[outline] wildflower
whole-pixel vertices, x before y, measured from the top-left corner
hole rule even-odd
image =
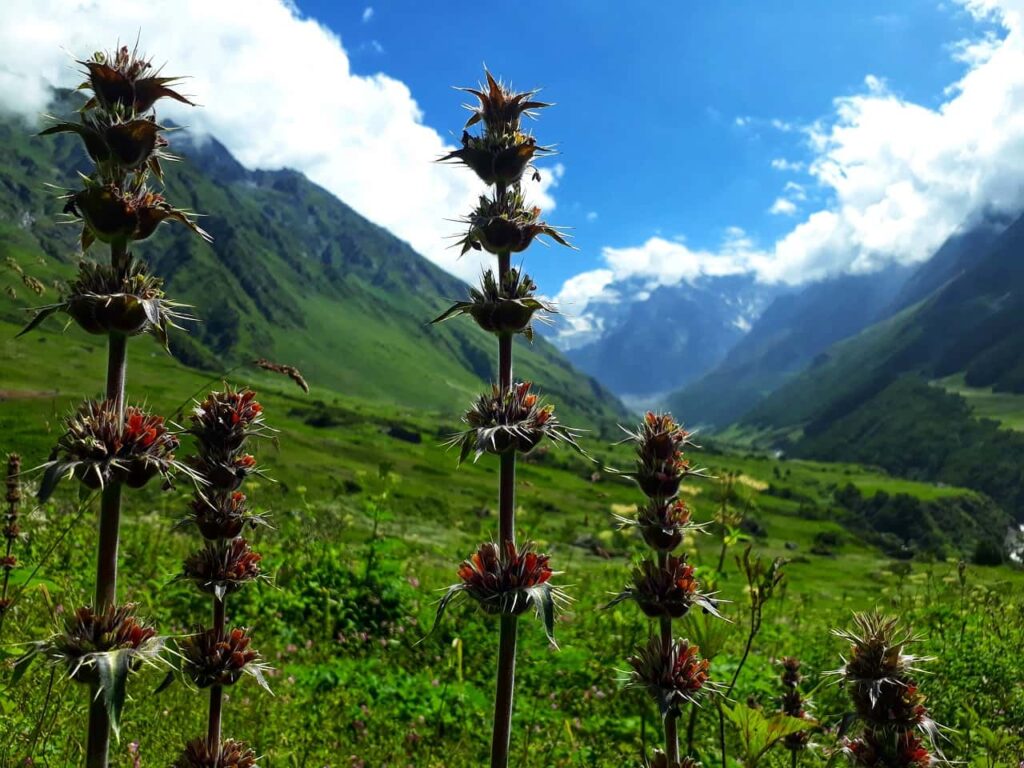
[[[83,252],[96,240],[106,243],[144,240],[150,237],[163,221],[177,221],[207,241],[212,241],[212,237],[198,226],[187,211],[174,208],[158,193],[151,190],[143,184],[126,191],[114,184],[83,177],[84,189],[67,193],[64,197],[65,203],[64,212],[83,223],[81,242]]]
[[[646,544],[655,551],[670,552],[674,550],[682,543],[685,533],[689,530],[702,530],[704,527],[691,524],[691,512],[685,502],[679,499],[669,500],[654,498],[649,500],[643,505],[638,505],[636,517],[632,518],[616,516],[620,528],[635,527],[639,529]]]
[[[781,677],[783,688],[783,694],[781,698],[781,710],[782,714],[799,719],[809,719],[800,690],[802,678],[800,671],[801,665],[798,659],[786,656],[781,663],[783,670]],[[786,736],[783,741],[784,747],[791,751],[799,751],[805,749],[810,739],[810,731],[799,731]]]
[[[556,442],[563,442],[582,452],[576,440],[579,431],[561,426],[554,414],[554,406],[542,403],[539,397],[530,392],[532,385],[529,381],[515,384],[504,394],[494,385],[490,395],[481,395],[463,418],[470,428],[448,440],[448,445],[460,445],[460,465],[473,452],[475,460],[485,453],[501,454],[511,451],[530,453],[545,436]]]
[[[492,254],[520,253],[528,248],[537,236],[547,236],[559,244],[569,247],[568,241],[560,230],[540,220],[541,208],[527,206],[523,192],[517,186],[509,192],[496,198],[480,197],[477,207],[463,222],[470,227],[458,244],[462,246],[461,255],[471,250],[485,250]]]
[[[240,536],[246,525],[253,527],[265,523],[264,517],[250,513],[245,495],[238,491],[215,491],[198,491],[190,505],[191,513],[183,522],[191,522],[197,527],[204,538],[209,540],[232,539]]]
[[[207,688],[214,685],[234,685],[244,673],[254,676],[262,687],[269,689],[264,676],[265,665],[261,664],[259,654],[250,647],[251,639],[245,629],[235,628],[222,635],[214,629],[204,629],[200,627],[196,633],[184,639],[180,645],[186,673],[199,688]]]
[[[843,750],[850,758],[853,765],[859,768],[927,768],[934,764],[935,760],[919,736],[910,731],[889,737],[880,736],[869,730],[860,738],[845,740]]]
[[[188,471],[175,459],[174,452],[179,446],[178,437],[167,429],[164,419],[134,406],[125,407],[123,420],[119,419],[115,403],[90,400],[82,404],[77,411],[65,420],[65,432],[59,439],[52,458],[45,466],[46,470],[39,491],[39,499],[44,502],[51,494],[61,478],[73,475],[89,488],[100,488],[112,482],[123,482],[133,488],[140,488],[158,474],[168,479],[173,472],[179,470]]]
[[[238,590],[244,584],[261,577],[261,555],[254,551],[243,537],[227,541],[211,542],[185,560],[183,575],[179,578],[192,580],[201,591],[215,595],[219,599]]]
[[[98,105],[108,112],[133,115],[149,111],[159,99],[166,97],[194,107],[194,103],[172,89],[181,79],[176,77],[160,77],[149,60],[140,56],[137,49],[131,50],[126,46],[121,46],[114,55],[97,51],[90,60],[77,62],[86,68],[87,81],[81,85],[79,89],[91,89],[93,97],[82,109],[87,110]]]
[[[84,260],[80,263],[78,275],[67,287],[67,293],[62,302],[38,308],[34,317],[18,336],[25,334],[36,327],[51,314],[66,311],[86,333],[101,335],[116,333],[132,336],[146,332],[151,333],[166,349],[168,345],[167,330],[172,327],[177,328],[180,321],[192,319],[181,311],[182,306],[167,299],[162,290],[163,280],[150,275],[142,262],[132,259],[125,270]]]
[[[212,392],[192,410],[190,433],[199,440],[202,450],[227,454],[238,450],[248,437],[264,435],[266,431],[263,419],[263,408],[255,398],[255,392],[248,389],[236,390],[227,385],[223,391]]]
[[[256,753],[241,741],[229,740],[225,741],[220,744],[216,754],[212,754],[205,739],[196,739],[188,743],[184,751],[177,759],[174,764],[174,768],[258,768]]]
[[[663,501],[672,500],[678,493],[682,480],[689,475],[701,475],[701,471],[692,468],[689,461],[683,457],[683,450],[693,445],[688,432],[675,422],[671,415],[648,412],[641,426],[634,432],[627,431],[627,437],[621,442],[634,442],[637,456],[635,471],[623,474],[633,478],[648,498]]]
[[[159,158],[167,156],[160,151],[167,146],[167,141],[159,133],[165,129],[151,116],[124,120],[109,121],[94,113],[85,112],[80,115],[80,123],[60,122],[42,131],[41,136],[69,132],[80,136],[92,161],[102,168],[105,164],[113,163],[123,170],[134,171],[147,165],[159,178],[160,172]]]
[[[560,589],[550,584],[550,578],[556,573],[549,567],[549,556],[534,553],[532,544],[526,544],[518,548],[511,542],[506,542],[504,548],[493,542],[480,545],[477,551],[458,567],[459,583],[449,587],[439,604],[435,624],[439,621],[450,601],[461,593],[466,593],[475,600],[485,612],[491,614],[520,615],[532,608],[542,620],[549,638],[553,638],[555,608],[568,599]]]
[[[699,656],[699,648],[685,640],[675,640],[667,649],[659,636],[652,636],[646,645],[640,648],[628,661],[632,669],[629,679],[630,686],[645,688],[659,705],[663,715],[676,710],[679,704],[698,701],[701,691],[708,685],[710,661]]]
[[[558,312],[554,306],[537,298],[535,294],[537,287],[531,278],[512,267],[505,274],[500,283],[492,270],[484,271],[479,289],[471,288],[469,301],[458,302],[432,321],[438,323],[461,314],[471,315],[480,328],[488,332],[499,334],[522,334],[532,341],[533,335],[532,321],[535,314],[540,313],[538,320],[547,321],[546,315]]]
[[[685,558],[668,555],[663,565],[653,558],[643,559],[632,571],[632,584],[612,601],[611,606],[628,599],[634,599],[646,616],[653,617],[683,618],[695,604],[708,613],[718,616],[717,606],[711,597],[700,592],[693,566],[685,562]]]

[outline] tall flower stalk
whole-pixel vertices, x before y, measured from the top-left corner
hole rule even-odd
[[[209,689],[208,734],[189,743],[175,764],[179,768],[255,767],[256,754],[240,741],[222,739],[224,689],[248,674],[269,690],[263,674],[265,666],[252,646],[247,628],[228,628],[226,605],[228,595],[261,576],[261,557],[242,536],[246,530],[264,522],[249,510],[246,497],[240,489],[245,479],[257,470],[255,458],[246,450],[249,440],[266,435],[262,408],[251,389],[237,390],[227,386],[221,391],[212,392],[192,410],[190,432],[196,440],[197,452],[190,463],[200,479],[185,524],[195,527],[205,541],[202,547],[185,561],[182,577],[192,582],[201,593],[211,596],[213,624],[208,628],[201,625],[180,644],[184,672],[199,689]]]
[[[673,633],[673,620],[686,616],[694,607],[718,616],[713,595],[703,593],[685,554],[672,554],[681,546],[688,531],[700,530],[691,521],[691,511],[679,496],[682,480],[699,473],[684,455],[684,449],[692,445],[688,433],[669,415],[648,412],[639,427],[628,435],[625,442],[633,442],[636,453],[635,469],[625,474],[634,480],[646,497],[646,501],[638,506],[634,517],[617,517],[620,527],[636,527],[653,554],[634,566],[629,585],[611,602],[611,606],[632,599],[646,616],[657,621],[657,629],[629,660],[630,668],[629,683],[648,692],[658,705],[664,728],[664,751],[657,751],[651,764],[666,768],[679,768],[690,763],[680,758],[678,723],[683,705],[696,706],[703,691],[709,687],[709,661],[700,657],[699,648],[685,639],[677,639]]]
[[[919,670],[917,664],[926,660],[907,651],[917,640],[897,619],[873,613],[854,615],[854,630],[836,630],[836,635],[849,643],[849,654],[837,674],[850,696],[861,728],[860,735],[844,740],[843,749],[851,765],[861,768],[926,768],[940,761],[941,755],[936,755],[935,742],[938,729],[929,714],[915,678]]]
[[[164,129],[157,121],[153,106],[164,97],[186,104],[192,103],[174,89],[180,79],[162,76],[137,50],[121,47],[114,54],[99,52],[80,62],[86,79],[78,89],[89,95],[74,122],[57,122],[41,134],[72,133],[79,136],[94,167],[90,174],[81,176],[81,187],[64,193],[64,213],[81,225],[80,243],[84,253],[98,242],[109,248],[109,260],[96,263],[84,260],[60,303],[40,308],[24,333],[55,312],[65,312],[88,333],[106,336],[108,348],[105,399],[87,402],[65,421],[66,430],[49,462],[40,487],[40,498],[47,499],[60,479],[72,476],[101,493],[94,604],[75,613],[60,639],[51,646],[56,658],[67,652],[76,679],[91,685],[87,766],[98,768],[107,766],[111,727],[116,727],[124,692],[124,678],[131,667],[124,652],[151,648],[151,630],[143,631],[127,606],[117,606],[118,552],[123,486],[140,487],[157,474],[166,475],[177,466],[172,455],[178,441],[166,428],[162,419],[125,404],[128,339],[149,332],[166,347],[168,329],[181,316],[175,304],[164,297],[162,285],[130,251],[134,243],[148,238],[164,220],[180,222],[205,239],[210,239],[186,212],[173,207],[150,183],[162,181],[161,160],[167,157]],[[97,673],[84,674],[82,663]]]
[[[567,246],[561,232],[541,220],[541,210],[527,204],[521,182],[525,173],[532,170],[533,159],[551,152],[523,129],[522,119],[549,105],[534,98],[536,92],[514,92],[486,72],[486,86],[461,89],[477,98],[460,140],[462,146],[440,159],[465,164],[490,188],[463,222],[468,228],[459,242],[463,255],[471,250],[485,251],[497,258],[497,270],[485,270],[479,288],[471,291],[468,301],[458,302],[434,321],[439,322],[458,315],[468,315],[484,330],[498,337],[498,376],[491,392],[481,396],[464,417],[468,428],[451,441],[461,447],[460,463],[473,453],[475,459],[487,453],[499,456],[499,540],[483,544],[458,570],[459,582],[450,588],[440,603],[438,617],[453,598],[464,593],[477,600],[485,612],[499,616],[500,629],[491,753],[491,768],[505,768],[508,763],[515,678],[518,617],[531,607],[542,616],[549,637],[553,629],[554,610],[563,595],[548,581],[553,574],[546,556],[535,553],[529,544],[517,545],[515,523],[516,456],[533,450],[545,436],[577,447],[575,431],[559,425],[552,408],[531,391],[532,383],[513,380],[513,339],[517,334],[532,338],[532,319],[541,319],[555,309],[535,296],[536,283],[510,262],[512,254],[524,251],[540,235]],[[480,126],[476,136],[468,130]]]

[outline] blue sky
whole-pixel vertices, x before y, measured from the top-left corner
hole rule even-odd
[[[173,73],[185,73],[198,110],[168,103],[162,115],[217,138],[248,168],[295,168],[453,274],[473,281],[488,260],[474,253],[459,261],[446,244],[481,189],[469,170],[432,163],[457,141],[465,117],[452,86],[478,82],[483,64],[521,88],[542,86],[544,96],[558,103],[535,126],[540,141],[558,145],[563,174],[530,191],[556,224],[573,228],[579,252],[532,248],[526,266],[566,315],[559,327],[566,340],[598,331],[599,304],[640,300],[652,288],[714,275],[748,273],[763,282],[803,283],[846,272],[860,273],[925,260],[948,236],[989,209],[1012,213],[1024,209],[1024,0],[786,0],[717,0],[486,4],[461,2],[268,0],[153,0],[141,5],[105,0],[8,0],[0,4],[0,110],[14,110],[33,122],[47,109],[53,87],[78,84],[73,57],[87,55],[101,41],[136,39]]]
[[[540,140],[558,143],[566,171],[554,193],[559,204],[551,219],[573,227],[579,254],[532,250],[527,265],[548,287],[594,265],[603,246],[625,247],[657,234],[685,237],[691,247],[716,248],[729,226],[740,226],[758,242],[770,242],[792,226],[791,219],[768,212],[787,181],[800,176],[771,168],[772,159],[807,161],[806,135],[792,128],[831,116],[834,98],[863,90],[866,75],[885,78],[893,90],[910,101],[933,107],[943,99],[943,89],[961,75],[965,66],[950,56],[950,44],[977,32],[978,24],[964,9],[927,0],[769,3],[760,0],[713,2],[603,2],[493,4],[484,19],[479,8],[462,3],[373,2],[372,6],[304,0],[299,8],[339,33],[357,73],[383,72],[406,83],[424,112],[424,121],[446,136],[457,137],[461,126],[460,96],[447,86],[476,82],[482,63],[520,87],[540,85],[557,106],[544,112],[535,129]]]

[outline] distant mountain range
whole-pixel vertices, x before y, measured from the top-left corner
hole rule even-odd
[[[183,131],[172,134],[172,150],[186,158],[168,168],[167,198],[177,204],[203,214],[202,224],[215,238],[211,247],[168,224],[137,250],[167,282],[168,295],[194,306],[201,322],[171,338],[176,357],[191,365],[218,372],[246,358],[265,356],[298,366],[314,386],[411,407],[426,407],[455,415],[495,376],[495,341],[469,321],[427,325],[450,301],[465,298],[468,287],[295,171],[247,171],[214,137],[191,142]],[[74,185],[76,172],[89,169],[79,143],[66,136],[39,138],[22,121],[0,119],[0,258],[47,282],[69,275],[77,258],[76,228],[58,225],[61,204],[47,184]],[[581,374],[548,342],[540,338],[532,344],[517,342],[516,375],[535,380],[559,407],[566,422],[608,431],[628,416],[617,398],[594,379]],[[0,317],[22,323],[26,318],[25,307],[41,304],[8,268],[2,282],[15,294],[0,298]],[[58,330],[61,322],[53,318],[46,327]]]

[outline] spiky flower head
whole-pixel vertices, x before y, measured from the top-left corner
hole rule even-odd
[[[261,404],[256,399],[256,393],[249,389],[236,389],[227,384],[222,391],[210,392],[202,402],[197,403],[192,413],[190,433],[196,437],[203,452],[227,455],[239,450],[249,437],[265,435],[266,431]]]
[[[163,418],[135,406],[126,406],[123,421],[113,402],[88,400],[65,420],[65,432],[59,439],[51,460],[47,464],[39,492],[39,500],[47,500],[62,477],[73,475],[89,488],[100,488],[112,482],[123,482],[134,488],[140,488],[158,474],[169,480],[174,471],[187,471],[173,456],[179,445],[178,437],[168,429]]]
[[[493,255],[522,252],[539,236],[545,236],[564,246],[571,247],[564,234],[558,229],[541,221],[541,209],[527,204],[524,193],[517,185],[504,194],[495,197],[481,196],[475,209],[463,222],[469,226],[467,232],[457,243],[462,246],[460,256],[471,250],[485,250]]]
[[[91,59],[77,62],[84,67],[87,80],[78,87],[92,92],[92,96],[82,109],[88,110],[98,107],[108,112],[132,116],[148,112],[160,98],[169,98],[191,106],[195,104],[171,88],[181,82],[182,78],[161,76],[149,59],[140,54],[137,48],[131,50],[126,46],[120,46],[115,53],[96,52]]]
[[[184,751],[175,761],[174,768],[258,768],[256,753],[241,741],[229,740],[222,742],[216,754],[210,751],[206,738],[198,738],[188,743]]]
[[[225,541],[207,542],[205,546],[187,558],[181,578],[193,581],[201,591],[214,595],[219,599],[238,590],[245,584],[259,578],[262,572],[260,567],[261,555],[254,551],[243,537]]]
[[[686,562],[685,558],[668,555],[663,565],[653,558],[644,559],[633,568],[631,584],[611,602],[611,606],[632,598],[646,615],[653,618],[665,617],[681,618],[688,614],[691,608],[696,606],[708,613],[719,616],[716,604],[712,596],[701,592],[699,583],[694,574],[694,567]]]
[[[494,334],[522,334],[532,341],[533,337],[532,321],[535,315],[541,322],[549,322],[547,315],[557,313],[557,309],[551,304],[535,297],[537,286],[531,278],[516,268],[510,268],[503,276],[500,283],[492,270],[484,271],[479,288],[470,288],[470,300],[456,303],[431,322],[438,323],[462,314],[470,315],[481,329]]]
[[[114,333],[133,335],[149,332],[167,349],[168,344],[167,329],[180,327],[177,322],[193,319],[182,311],[182,305],[167,299],[162,289],[163,280],[149,274],[145,265],[136,259],[130,259],[126,270],[85,260],[80,262],[77,277],[68,284],[63,301],[38,308],[34,317],[19,335],[29,332],[54,312],[67,312],[86,333],[103,335]]]
[[[878,733],[869,730],[859,738],[845,740],[842,751],[849,757],[851,764],[860,768],[928,768],[937,762],[920,736],[912,731],[897,733]]]
[[[261,686],[269,690],[264,674],[266,666],[260,662],[260,656],[251,646],[251,638],[244,628],[235,628],[222,635],[215,629],[205,629],[200,627],[196,633],[187,637],[178,644],[184,661],[184,671],[199,688],[206,688],[215,685],[234,685],[244,673],[253,676]]]
[[[669,415],[647,412],[643,421],[635,431],[624,430],[628,436],[622,441],[635,443],[636,456],[635,471],[626,474],[634,479],[643,491],[651,500],[666,501],[673,499],[678,493],[682,480],[689,475],[700,475],[700,471],[693,468],[683,454],[684,449],[694,445],[690,439],[690,434]]]
[[[439,603],[435,627],[452,599],[464,593],[474,599],[487,614],[520,615],[532,608],[542,620],[549,638],[552,642],[556,607],[568,599],[562,591],[549,582],[555,572],[550,568],[548,556],[536,553],[531,542],[517,548],[513,542],[506,541],[504,547],[492,542],[482,544],[474,554],[460,565],[458,571],[459,582],[449,587]]]
[[[651,697],[657,702],[664,716],[684,703],[698,701],[701,693],[709,684],[709,660],[701,658],[698,647],[685,640],[674,640],[667,649],[659,636],[652,636],[628,661],[632,669],[628,682],[632,686],[646,689]]]
[[[162,639],[157,636],[156,630],[136,617],[136,604],[125,604],[120,606],[110,606],[100,612],[90,607],[79,608],[66,619],[63,630],[46,642],[43,652],[50,661],[66,663],[71,678],[79,682],[90,683],[98,681],[103,674],[104,668],[115,662],[110,656],[116,652],[135,665],[143,661],[152,661],[162,646]]]
[[[481,122],[486,132],[498,134],[519,130],[522,116],[535,117],[534,110],[547,107],[552,105],[533,99],[538,91],[516,92],[493,77],[489,71],[485,70],[486,84],[475,89],[466,87],[459,89],[477,97],[479,104],[475,106],[465,106],[472,113],[465,125],[467,129]]]
[[[201,455],[189,458],[189,465],[194,472],[213,492],[228,492],[237,490],[249,475],[261,472],[253,455],[246,453],[239,453],[232,456],[224,457],[213,455]]]
[[[504,394],[496,384],[489,395],[480,395],[463,418],[470,428],[455,435],[446,443],[450,446],[460,445],[460,465],[471,454],[477,459],[485,453],[498,454],[514,451],[529,453],[546,437],[557,443],[565,443],[582,453],[576,439],[579,431],[561,425],[554,414],[554,406],[543,402],[537,395],[531,392],[532,382],[514,383]]]
[[[635,527],[639,529],[646,544],[653,549],[660,552],[671,552],[681,544],[687,531],[702,531],[705,526],[693,524],[691,510],[682,499],[664,499],[652,498],[642,505],[638,505],[635,517],[615,516],[620,528]]]
[[[81,138],[90,157],[100,170],[102,176],[106,178],[116,175],[117,170],[133,172],[148,167],[159,179],[162,175],[160,159],[170,157],[163,152],[168,143],[160,133],[166,129],[157,123],[153,116],[125,118],[92,112],[82,112],[78,123],[60,122],[40,132],[41,136],[63,133],[75,133]]]
[[[858,715],[869,724],[901,726],[908,729],[921,725],[929,733],[934,730],[924,705],[924,698],[918,691],[912,675],[918,671],[916,664],[924,659],[907,652],[907,648],[917,641],[911,632],[902,626],[899,619],[875,613],[854,615],[854,630],[835,630],[836,635],[850,643],[849,655],[838,672],[854,703]]]
[[[241,535],[247,525],[253,528],[267,523],[264,518],[251,512],[248,506],[246,496],[239,491],[225,491],[202,489],[197,491],[190,505],[190,514],[182,523],[195,525],[205,539],[211,540],[232,539]]]
[[[140,183],[125,189],[114,183],[83,177],[84,189],[67,193],[64,197],[65,202],[64,213],[83,223],[81,242],[83,252],[96,240],[106,243],[110,243],[145,240],[152,235],[160,224],[166,221],[175,221],[184,225],[208,242],[212,240],[211,236],[199,227],[187,211],[175,208],[160,194]]]

